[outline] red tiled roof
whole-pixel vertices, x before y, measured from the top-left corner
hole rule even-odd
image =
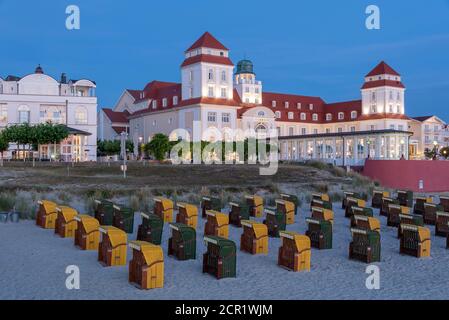
[[[225,50],[229,50],[213,36],[208,32],[205,32],[202,36],[191,45],[185,52],[195,49],[203,47],[215,49]]]
[[[120,133],[125,132],[129,131],[127,129],[127,127],[119,127],[113,126],[112,129],[118,134],[122,134]]]
[[[127,116],[130,114],[126,111],[122,112],[117,112],[107,108],[103,108],[102,110],[111,121],[111,122],[120,123],[127,123],[129,122],[127,118]]]
[[[405,86],[401,83],[403,82],[392,80],[378,80],[374,81],[369,81],[364,83],[362,87],[362,89],[366,89],[385,86],[400,88],[405,88]]]
[[[140,99],[140,95],[142,91],[140,90],[126,89],[126,91],[132,95],[135,100]]]
[[[401,75],[397,72],[386,63],[383,61],[382,61],[372,70],[365,76],[367,77],[379,75],[383,75],[384,74],[400,76]]]
[[[232,66],[234,65],[230,59],[228,57],[211,55],[205,54],[199,54],[201,55],[196,55],[192,57],[186,58],[181,65],[181,67],[194,64],[199,62],[203,62],[210,63],[227,65]]]

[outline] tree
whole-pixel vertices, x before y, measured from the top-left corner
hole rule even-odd
[[[168,136],[167,136],[163,134],[159,133],[154,135],[150,142],[148,142],[145,146],[145,151],[154,156],[157,160],[161,161],[164,160],[166,153],[170,151],[171,145]]]
[[[443,147],[442,149],[441,147],[440,154],[440,155],[446,159],[448,159],[449,155],[449,147]]]
[[[9,146],[9,144],[8,142],[2,133],[0,133],[0,159],[2,166],[3,164],[3,152],[7,151]]]
[[[436,160],[436,159],[438,152],[438,151],[436,147],[435,147],[431,149],[427,148],[424,150],[424,154],[427,159],[429,159]]]

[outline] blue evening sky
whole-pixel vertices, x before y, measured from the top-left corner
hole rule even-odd
[[[449,122],[449,0],[414,1],[398,0],[339,0],[290,1],[278,0],[213,1],[209,0],[170,1],[52,0],[27,1],[19,0],[0,0],[0,76],[4,77],[10,74],[21,76],[32,72],[38,63],[42,64],[45,72],[59,79],[60,73],[65,72],[73,79],[86,77],[96,81],[100,108],[113,106],[124,88],[140,89],[151,80],[180,81],[179,66],[183,59],[183,51],[205,31],[209,31],[231,50],[231,58],[235,63],[245,56],[253,61],[258,79],[263,81],[264,90],[318,96],[329,102],[354,99],[359,99],[363,76],[383,59],[400,73],[406,86],[406,113],[411,116],[435,114]],[[79,5],[81,12],[81,30],[69,31],[65,28],[65,7],[71,4]],[[371,3],[381,8],[381,30],[366,30],[365,25],[365,8]]]

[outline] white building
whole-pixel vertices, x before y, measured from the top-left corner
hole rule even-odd
[[[409,129],[414,133],[410,140],[410,154],[412,158],[419,159],[425,158],[424,151],[427,149],[432,150],[436,146],[439,148],[449,146],[449,139],[447,124],[441,119],[435,116],[421,116],[412,118],[409,124]]]
[[[383,61],[366,75],[360,93],[361,99],[335,103],[328,103],[318,96],[264,92],[262,82],[256,78],[251,60],[243,60],[238,63],[235,71],[227,48],[207,31],[184,52],[184,60],[180,67],[181,83],[155,81],[149,82],[143,90],[126,90],[113,108],[114,112],[128,112],[130,137],[135,141],[148,141],[155,133],[164,133],[175,139],[179,137],[208,140],[226,139],[226,128],[234,129],[264,131],[268,129],[277,129],[280,142],[281,159],[290,160],[318,159],[342,165],[362,165],[367,157],[382,159],[391,159],[408,158],[409,137],[413,134],[409,130],[410,118],[405,115],[405,88],[400,74]],[[208,128],[216,131],[192,138],[194,121],[199,121],[202,133]],[[185,134],[176,129],[186,130]],[[107,128],[98,129],[105,132]]]
[[[38,66],[34,73],[22,77],[8,76],[4,79],[0,78],[0,130],[10,125],[28,123],[32,125],[48,122],[66,125],[70,134],[68,138],[57,145],[44,145],[39,148],[39,157],[45,159],[60,159],[66,161],[96,161],[97,123],[97,99],[95,95],[96,84],[92,81],[86,79],[76,80],[68,80],[64,72],[59,81],[44,73],[42,68]],[[22,158],[24,155],[22,151],[15,155],[15,148],[11,146],[10,151],[6,152],[5,157]]]

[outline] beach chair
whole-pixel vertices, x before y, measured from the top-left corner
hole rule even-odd
[[[424,207],[426,203],[432,203],[432,197],[417,197],[415,201],[415,203],[413,207],[413,213],[415,214],[424,215],[425,209],[425,207]]]
[[[361,199],[362,198],[360,194],[355,192],[344,191],[344,196],[342,202],[342,209],[346,209],[347,202],[347,198],[352,197],[350,198],[354,198]]]
[[[36,217],[36,225],[46,229],[54,229],[55,227],[57,217],[57,213],[56,209],[57,205],[56,203],[48,200],[40,200],[42,201],[38,201],[38,206],[39,204],[38,211]]]
[[[100,225],[112,225],[113,223],[113,214],[114,216],[113,202],[106,200],[95,200],[94,203],[95,203],[94,212],[94,217],[99,221]]]
[[[332,222],[321,219],[306,218],[306,222],[308,225],[308,229],[305,234],[310,238],[311,246],[318,249],[332,249],[332,239],[333,235],[332,228]]]
[[[329,221],[332,225],[334,222],[334,214],[332,210],[321,208],[323,207],[312,207],[311,212],[312,210],[311,217],[311,218],[320,220]]]
[[[354,215],[353,218],[354,223],[351,227],[359,229],[362,229],[370,231],[374,231],[380,233],[380,221],[376,218],[363,215]]]
[[[240,250],[254,255],[261,254],[268,254],[268,229],[266,225],[262,223],[254,221],[246,220],[242,220],[241,223],[243,227],[243,232],[241,236],[240,243]]]
[[[380,232],[359,228],[351,228],[352,238],[349,248],[349,259],[361,261],[369,264],[373,262],[380,262],[381,251]]]
[[[148,242],[152,243],[156,245],[160,245],[162,236],[164,223],[162,219],[158,216],[154,214],[149,214],[141,212],[140,214],[142,219],[142,221],[138,228],[137,236],[137,240]]]
[[[267,225],[268,231],[268,235],[271,237],[279,237],[279,232],[285,230],[286,228],[286,216],[283,212],[279,211],[274,208],[268,209],[269,208],[265,209],[266,217],[266,219],[262,222]]]
[[[172,231],[172,235],[169,240],[168,247],[168,255],[173,255],[179,260],[183,260],[196,259],[196,230],[192,227],[184,224],[178,223],[173,223],[169,225]]]
[[[351,218],[353,213],[352,212],[352,207],[355,206],[363,208],[367,207],[366,206],[366,202],[365,200],[351,197],[348,197],[347,200],[345,211],[345,217],[347,218]]]
[[[141,289],[148,289],[163,288],[164,284],[164,258],[163,251],[161,247],[145,241],[130,241],[129,246],[132,250],[132,259],[129,263],[129,282],[137,287]]]
[[[289,201],[294,203],[294,208],[295,216],[298,212],[299,206],[299,199],[296,195],[281,193],[280,195],[281,199]]]
[[[176,221],[177,223],[181,223],[187,225],[196,229],[198,220],[198,207],[192,204],[182,203],[177,203],[178,211],[177,215],[176,216]]]
[[[116,227],[112,226],[100,226],[99,229],[102,235],[102,239],[99,245],[98,256],[98,260],[104,267],[111,266],[121,266],[126,265],[127,241],[127,236],[126,232]]]
[[[75,232],[77,227],[77,222],[74,218],[78,215],[78,212],[74,209],[70,207],[66,206],[56,206],[57,216],[55,226],[55,234],[57,234],[63,238],[72,238],[75,236]]]
[[[203,255],[203,273],[207,273],[212,275],[219,279],[230,277],[236,277],[236,246],[234,242],[230,240],[221,237],[213,236],[205,236],[204,239],[207,247],[207,251]]]
[[[302,271],[310,271],[311,263],[311,242],[309,237],[305,235],[301,235],[295,232],[282,231],[280,232],[281,242],[281,246],[278,252],[278,265],[287,269],[291,271],[297,272]]]
[[[415,225],[401,224],[402,234],[400,241],[400,253],[409,255],[414,256],[418,258],[426,257],[430,257],[431,244],[430,231],[428,228],[421,227]]]
[[[446,237],[449,232],[448,221],[449,223],[449,212],[438,211],[436,214],[435,231],[435,235],[438,236]]]
[[[217,211],[221,211],[222,207],[221,206],[221,201],[219,198],[215,197],[211,197],[207,196],[209,197],[202,197],[201,206],[202,213],[202,217],[205,218],[207,217],[206,212],[206,211],[211,210]]]
[[[275,201],[277,210],[282,212],[282,213],[286,215],[286,223],[287,225],[294,224],[295,220],[295,207],[294,203],[287,200],[278,199],[276,200]]]
[[[371,208],[378,208],[380,209],[382,205],[382,198],[388,198],[390,197],[390,193],[387,191],[378,190],[374,190],[373,192]]]
[[[207,220],[205,224],[204,235],[219,236],[217,237],[228,238],[229,234],[229,217],[227,214],[212,210],[209,210],[206,212],[207,216]]]
[[[387,197],[383,197],[380,211],[380,215],[383,216],[388,216],[389,209],[389,205],[392,204],[398,204],[399,206],[399,201],[396,199],[391,198]]]
[[[419,226],[423,227],[424,225],[423,217],[421,215],[401,214],[399,215],[400,221],[400,225],[404,224],[408,225],[412,225]],[[401,229],[399,225],[398,230],[398,237],[399,239],[402,235],[402,227]]]
[[[113,220],[113,226],[117,227],[117,228],[121,229],[127,233],[133,233],[134,229],[134,212],[131,208],[120,205],[115,205],[114,203],[113,207],[114,211]]]
[[[411,208],[403,206],[396,204],[389,204],[388,211],[387,221],[387,225],[391,227],[399,227],[400,221],[399,215],[401,214],[405,215],[406,214],[410,214],[411,212]]]
[[[241,203],[230,202],[229,204],[231,208],[229,215],[229,223],[237,227],[241,227],[241,221],[244,220],[248,220],[250,216],[249,206],[247,205],[246,201]]]
[[[444,212],[449,212],[449,196],[439,196],[440,203],[439,203],[442,207]]]
[[[263,199],[262,197],[255,195],[251,195],[253,196],[245,196],[247,203],[249,207],[250,216],[255,217],[262,217],[264,208],[263,203]]]
[[[75,233],[74,241],[74,245],[78,247],[82,250],[98,250],[99,246],[100,238],[99,224],[98,220],[91,216],[82,214],[79,214],[74,217],[77,223],[77,227]]]
[[[154,200],[154,214],[158,215],[164,222],[164,223],[168,223],[172,222],[173,216],[173,211],[174,205],[172,200],[162,197],[155,197]]]
[[[355,227],[354,215],[355,216],[361,216],[372,217],[374,216],[373,209],[371,208],[362,207],[356,206],[352,206],[351,209],[351,213],[350,217],[351,221],[351,227]]]
[[[312,198],[311,202],[310,207],[311,208],[315,206],[321,207],[327,209],[332,210],[332,204],[330,200],[330,198],[328,194],[318,193],[312,193]]]
[[[397,200],[398,200],[400,205],[402,206],[409,207],[413,207],[413,192],[411,191],[398,190],[397,193]]]
[[[439,211],[443,211],[443,207],[440,205],[432,203],[424,203],[424,210],[423,219],[425,224],[434,225],[435,225],[436,219],[436,213]]]

